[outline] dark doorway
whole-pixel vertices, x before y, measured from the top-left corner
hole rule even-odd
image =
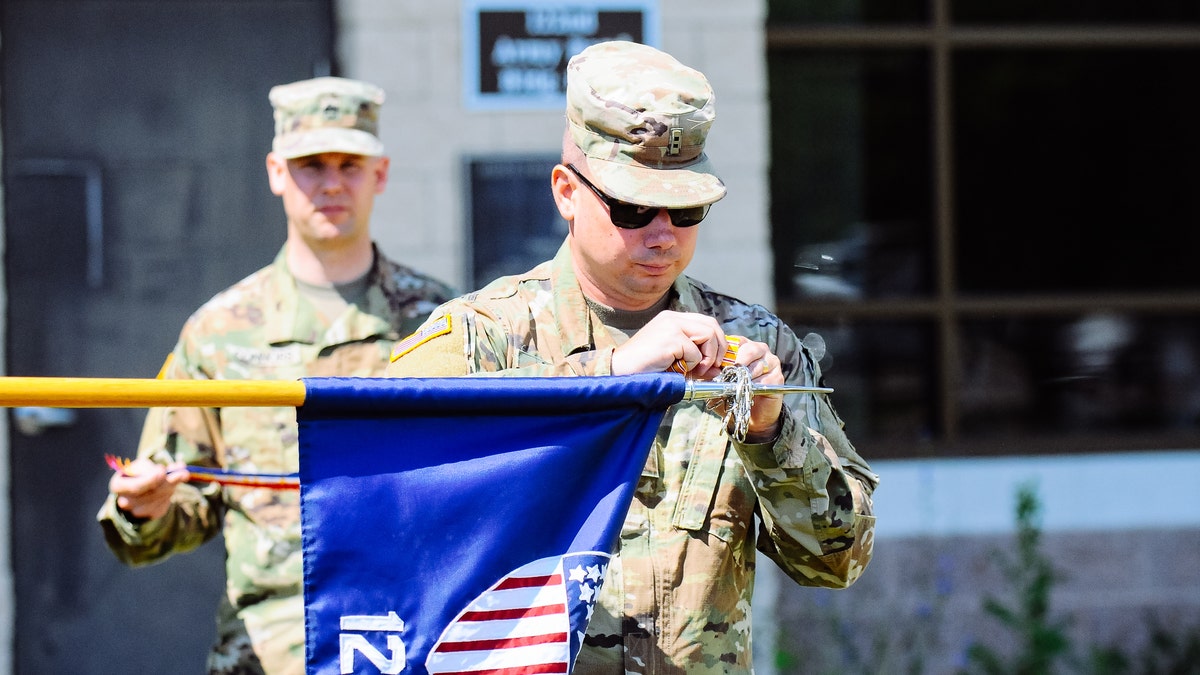
[[[282,209],[268,188],[263,164],[273,129],[267,94],[272,85],[332,72],[332,0],[5,0],[0,5],[0,47],[7,302],[7,366],[9,375],[153,378],[187,316],[210,296],[270,261],[285,237]],[[223,548],[219,541],[150,568],[131,570],[118,563],[106,549],[94,517],[107,491],[106,453],[133,455],[145,410],[84,409],[10,418],[12,544],[15,591],[15,673],[200,673],[212,638],[216,603],[223,586]]]

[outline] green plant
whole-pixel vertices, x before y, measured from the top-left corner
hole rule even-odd
[[[1159,619],[1152,618],[1149,644],[1139,657],[1140,665],[1139,672],[1148,675],[1200,675],[1200,630],[1194,629],[1190,631],[1174,632],[1165,627]]]
[[[1014,654],[1005,655],[981,643],[972,644],[968,650],[969,671],[991,675],[1037,675],[1063,671],[1057,665],[1069,656],[1070,648],[1065,622],[1053,620],[1050,610],[1051,590],[1058,576],[1051,561],[1041,550],[1041,506],[1034,484],[1023,484],[1018,488],[1016,502],[1016,550],[1011,553],[1000,553],[1000,564],[1005,578],[1011,583],[1015,596],[1009,604],[989,595],[984,598],[984,610],[1012,634],[1018,646]]]
[[[957,646],[962,627],[947,618],[947,600],[965,590],[954,582],[963,557],[940,551],[937,541],[925,541],[923,550],[935,563],[906,567],[905,582],[923,600],[914,604],[911,595],[887,592],[884,588],[855,587],[849,591],[808,590],[809,603],[780,624],[780,642],[774,655],[776,671],[786,675],[920,675],[947,672],[946,662],[958,656],[960,673],[974,675],[1200,675],[1200,626],[1188,626],[1148,609],[1144,624],[1149,641],[1126,652],[1116,645],[1090,643],[1085,636],[1068,630],[1073,617],[1051,607],[1052,591],[1063,578],[1044,549],[1040,504],[1035,484],[1023,484],[1016,492],[1014,543],[991,553],[1005,583],[996,595],[985,594],[982,606],[987,619],[999,625],[991,641],[971,643],[964,654]],[[885,612],[861,612],[864,602],[883,603]]]

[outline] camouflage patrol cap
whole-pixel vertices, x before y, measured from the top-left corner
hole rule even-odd
[[[705,76],[656,48],[632,42],[612,41],[594,44],[573,57],[567,65],[567,120],[571,139],[585,155],[590,174],[603,191],[617,199],[641,205],[675,208],[702,206],[723,198],[727,190],[702,149],[715,115],[714,93]]]
[[[369,156],[380,156],[385,152],[377,134],[379,111],[385,97],[381,88],[365,82],[337,77],[321,77],[273,87],[268,96],[274,108],[275,130],[273,151],[287,159],[327,152],[337,152]]]

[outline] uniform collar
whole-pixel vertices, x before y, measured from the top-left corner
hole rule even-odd
[[[378,250],[374,250],[373,264],[369,274],[365,309],[351,305],[331,324],[321,320],[313,306],[299,294],[295,279],[287,265],[285,249],[281,248],[269,269],[269,279],[264,310],[273,315],[266,328],[268,342],[272,344],[296,343],[315,344],[338,344],[394,333],[389,320],[394,311],[387,299],[389,288],[395,292],[395,280],[385,273],[384,262]]]

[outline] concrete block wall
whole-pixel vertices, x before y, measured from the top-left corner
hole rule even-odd
[[[877,541],[874,560],[863,578],[847,590],[807,589],[786,582],[781,588],[774,646],[781,675],[820,673],[919,673],[934,675],[967,672],[969,647],[977,642],[1010,661],[1024,650],[1022,637],[983,609],[988,597],[1016,610],[1021,599],[1004,566],[1018,559],[1014,535],[885,538]],[[1200,639],[1200,535],[1195,528],[1149,528],[1133,530],[1045,532],[1039,550],[1058,573],[1049,598],[1048,620],[1062,627],[1070,645],[1054,672],[1095,672],[1085,665],[1093,650],[1118,650],[1136,672],[1196,672],[1179,669],[1184,646]],[[1159,668],[1152,671],[1146,659],[1154,659]],[[1068,667],[1068,658],[1075,659],[1080,668]]]
[[[1192,486],[1200,472],[1200,451],[902,460],[871,462],[881,481],[873,496],[877,523],[874,558],[864,576],[847,590],[803,588],[783,578],[771,562],[759,565],[760,578],[773,571],[774,619],[754,636],[772,641],[768,648],[780,675],[815,673],[965,673],[970,645],[979,642],[1010,661],[1024,649],[1017,634],[984,610],[985,598],[1016,608],[1021,587],[1008,570],[1020,560],[1016,530],[1016,499],[1020,489],[1033,489],[1038,502],[1039,557],[1049,561],[1055,573],[1049,605],[1049,619],[1062,627],[1070,640],[1073,658],[1086,659],[1092,650],[1120,650],[1131,665],[1129,672],[1195,672],[1168,670],[1187,646],[1200,644],[1200,499]],[[1065,661],[1049,672],[1098,672],[1084,666],[1069,669]],[[1146,657],[1158,658],[1156,671],[1147,666]],[[1131,483],[1129,476],[1153,478]],[[759,665],[767,660],[755,652]]]
[[[461,1],[432,2],[413,0],[341,0],[336,4],[338,53],[344,75],[373,81],[388,92],[380,129],[393,161],[389,187],[377,202],[374,220],[377,240],[389,254],[462,287],[466,278],[466,188],[462,161],[467,155],[557,153],[563,127],[563,111],[467,111],[462,100]],[[688,273],[720,289],[751,302],[772,306],[767,179],[769,169],[765,47],[762,29],[766,10],[763,0],[733,3],[722,0],[661,0],[659,7],[661,47],[708,76],[716,92],[718,116],[710,138],[709,153],[729,188],[729,196],[716,206],[702,227],[697,253]]]

